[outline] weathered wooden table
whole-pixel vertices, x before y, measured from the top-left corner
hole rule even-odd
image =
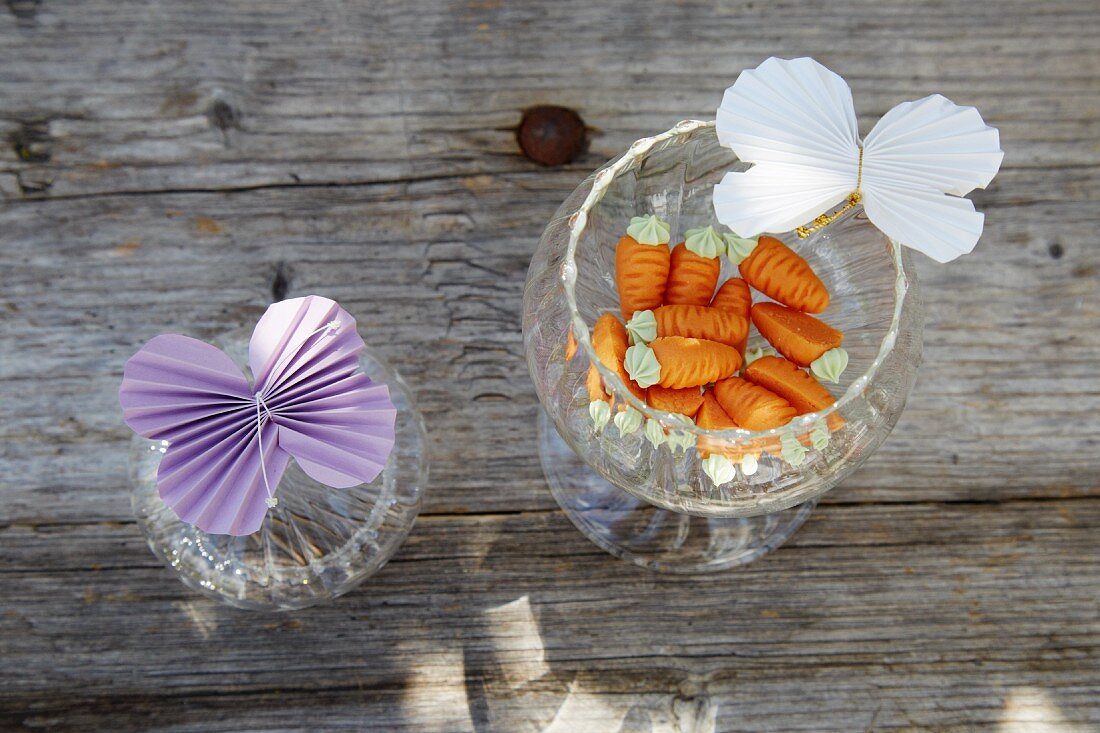
[[[1031,2],[637,2],[633,0],[232,2],[8,0],[0,10],[0,406],[0,730],[216,731],[265,730],[688,732],[759,730],[1100,730],[1100,246],[1100,8],[1094,0]],[[988,220],[978,251],[947,267],[921,262],[928,307],[925,362],[907,410],[887,444],[780,550],[739,571],[693,579],[658,576],[611,559],[573,529],[548,495],[533,446],[537,403],[521,354],[520,301],[527,264],[544,223],[582,176],[637,138],[687,117],[708,117],[739,70],[772,55],[812,54],[852,82],[864,131],[893,104],[937,91],[976,107],[1001,131],[1007,159],[992,189],[973,196]],[[377,577],[331,606],[275,617],[230,610],[188,592],[149,552],[129,510],[127,440],[116,397],[123,361],[151,335],[170,329],[205,338],[255,319],[272,299],[315,292],[338,298],[375,334],[373,342],[414,387],[430,427],[433,476],[425,509],[407,544]],[[545,102],[577,109],[591,129],[588,152],[563,168],[540,167],[519,154],[513,131],[524,109]]]

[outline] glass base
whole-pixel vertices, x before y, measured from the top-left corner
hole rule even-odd
[[[597,545],[615,556],[658,572],[684,574],[698,574],[719,571],[752,562],[785,542],[808,518],[817,501],[810,501],[775,513],[751,517],[701,517],[657,508],[625,492],[593,471],[564,441],[545,412],[540,410],[538,421],[540,458],[552,495],[576,527]]]
[[[365,348],[360,357],[361,368],[374,380],[387,383],[396,410],[395,445],[383,472],[372,482],[348,489],[334,489],[311,479],[292,461],[276,490],[277,506],[269,510],[260,531],[244,537],[209,534],[179,519],[159,497],[155,475],[167,444],[138,437],[133,441],[130,464],[133,510],[154,554],[171,567],[188,587],[235,607],[259,610],[292,610],[317,605],[347,593],[380,569],[402,544],[418,514],[428,475],[425,429],[406,384],[376,356]],[[246,362],[249,332],[232,334],[216,344],[240,364]]]

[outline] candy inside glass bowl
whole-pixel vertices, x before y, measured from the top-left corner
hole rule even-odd
[[[746,169],[733,153],[719,145],[712,122],[687,121],[660,135],[637,141],[628,151],[585,180],[563,204],[545,231],[531,263],[525,291],[523,327],[527,359],[542,405],[540,451],[551,489],[572,520],[592,539],[612,553],[654,569],[685,572],[715,570],[750,561],[778,545],[806,518],[814,500],[856,469],[884,439],[899,418],[919,364],[923,314],[909,253],[875,229],[858,208],[803,240],[792,234],[779,237],[809,262],[831,294],[830,307],[818,317],[844,332],[849,364],[837,385],[827,385],[838,401],[826,411],[798,417],[782,428],[756,432],[741,430],[707,431],[634,398],[615,373],[597,362],[606,391],[613,397],[612,415],[628,406],[661,426],[671,439],[655,447],[642,430],[622,433],[613,421],[599,430],[590,417],[585,378],[594,357],[589,330],[602,313],[620,311],[615,282],[615,247],[632,216],[656,214],[670,224],[673,244],[682,241],[686,229],[710,225],[727,232],[714,218],[711,190],[727,171]],[[717,486],[701,465],[705,452],[729,457],[735,469],[731,479]],[[720,283],[737,274],[737,266],[723,257]],[[750,330],[748,349],[768,346],[754,328]],[[572,358],[566,359],[570,327],[578,346]],[[754,291],[755,302],[767,299]]]

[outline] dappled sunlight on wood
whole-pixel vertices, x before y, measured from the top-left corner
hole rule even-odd
[[[212,633],[217,631],[218,625],[214,615],[221,609],[208,601],[202,599],[189,601],[176,601],[172,605],[182,613],[186,620],[191,625],[198,636],[204,641],[210,640]]]
[[[1089,733],[1096,729],[1089,726],[1067,722],[1051,694],[1042,689],[1028,686],[1012,688],[1006,698],[1002,715],[998,728],[998,733]]]
[[[474,727],[465,686],[466,671],[461,649],[440,649],[418,658],[409,671],[407,683],[401,697],[402,718],[412,729],[426,733],[450,733],[454,731],[474,731]]]
[[[499,665],[505,683],[513,689],[543,677],[549,670],[545,657],[545,650],[537,619],[534,613],[528,596],[524,595],[514,601],[488,609],[485,613],[488,619],[488,630],[496,661]]]
[[[549,725],[544,729],[542,733],[575,733],[579,731],[618,731],[626,717],[629,707],[624,705],[621,696],[606,696],[585,687],[582,683],[575,681],[569,686],[569,692]]]

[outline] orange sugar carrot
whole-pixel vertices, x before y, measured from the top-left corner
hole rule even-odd
[[[590,364],[586,376],[586,389],[590,402],[599,401],[611,402],[611,398],[604,389],[601,376],[594,364]]]
[[[572,324],[570,324],[567,330],[567,337],[564,352],[564,361],[571,361],[577,350],[577,344],[573,330]]]
[[[649,344],[660,366],[659,384],[664,387],[681,388],[702,386],[733,375],[741,366],[742,358],[735,348],[717,342],[677,336],[659,337]]]
[[[705,458],[714,453],[718,453],[734,461],[740,462],[750,455],[757,459],[762,452],[770,451],[774,454],[779,452],[780,438],[773,436],[762,436],[749,440],[739,439],[731,440],[710,436],[700,435],[697,442],[697,449],[701,457]],[[712,430],[728,429],[741,427],[727,413],[715,395],[715,389],[710,389],[704,395],[704,401],[696,416],[696,422],[699,427]],[[733,391],[728,386],[725,391]],[[788,408],[793,414],[793,408]],[[776,396],[776,400],[782,400]]]
[[[657,409],[678,413],[693,418],[703,401],[703,397],[698,387],[692,387],[680,389],[666,388],[659,385],[653,385],[647,391],[647,400],[649,405]]]
[[[643,244],[628,235],[619,240],[616,250],[616,283],[619,295],[621,312],[624,319],[628,319],[637,311],[652,309],[661,305],[664,300],[670,265],[670,253],[666,244]]]
[[[711,307],[725,309],[741,315],[748,318],[752,304],[752,296],[748,284],[742,278],[729,278],[722,285],[715,294],[710,304]]]
[[[615,320],[613,315],[605,314],[598,319],[591,336],[594,349],[599,357],[603,350],[613,356],[614,325],[610,323],[604,323],[604,319],[609,315]],[[602,378],[595,364],[590,363],[586,377],[586,386],[590,402],[599,400],[610,402],[611,398],[604,388]]]
[[[630,379],[623,365],[628,344],[627,333],[622,323],[612,313],[604,313],[597,321],[592,332],[592,345],[600,362],[611,371],[616,372],[633,394],[641,400],[645,400],[645,391]],[[604,388],[599,374],[594,365],[590,365],[587,383],[590,400],[602,399],[610,402],[610,397]],[[595,387],[600,389],[596,392]]]
[[[800,311],[812,313],[819,313],[825,310],[829,303],[829,293],[808,263],[780,240],[767,236],[761,236],[749,256],[740,263],[739,270],[742,276],[750,285],[774,300]]]
[[[742,278],[730,278],[719,288],[711,302],[711,307],[720,308],[739,314],[747,320],[749,319],[752,305],[752,295],[748,285]],[[746,329],[745,335],[741,341],[736,345],[740,353],[744,356],[746,350],[748,337],[748,329]]]
[[[672,250],[670,257],[670,268],[664,303],[672,305],[709,305],[719,276],[721,263],[719,257],[703,257],[689,250],[685,244],[681,243]]]
[[[840,346],[844,337],[843,333],[811,315],[774,303],[758,303],[752,307],[751,314],[752,321],[762,335],[778,351],[789,360],[801,367],[808,367],[815,360],[827,351]]]
[[[720,404],[713,389],[709,389],[703,394],[701,404],[695,416],[696,423],[700,428],[712,430],[721,430],[741,427],[729,415]]]
[[[703,401],[695,417],[696,423],[700,428],[711,430],[721,430],[739,427],[725,411],[718,402],[712,390],[708,389],[703,396]],[[715,453],[721,454],[733,460],[740,460],[743,454],[743,450],[737,450],[735,442],[709,436],[699,436],[697,443],[697,451],[702,458],[706,458]]]
[[[795,409],[786,399],[771,391],[740,378],[734,377],[717,382],[714,387],[714,395],[728,416],[740,426],[750,430],[767,430],[785,425],[797,414]]]
[[[728,310],[696,305],[666,305],[653,310],[657,326],[657,336],[681,336],[718,342],[735,347],[748,336],[748,320]]]
[[[787,359],[774,356],[765,356],[752,362],[744,371],[742,375],[746,380],[771,391],[788,401],[800,415],[824,409],[835,402],[835,398],[812,376]]]

